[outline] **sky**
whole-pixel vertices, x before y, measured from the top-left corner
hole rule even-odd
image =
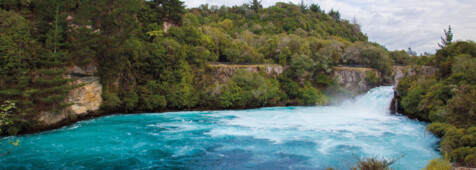
[[[369,41],[376,42],[384,46],[390,50],[406,50],[410,47],[418,53],[428,52],[433,53],[439,48],[437,43],[441,41],[440,37],[444,35],[444,31],[450,24],[454,35],[454,40],[476,40],[476,0],[304,0],[304,4],[318,4],[326,11],[333,9],[338,10],[341,14],[341,18],[351,20],[355,17],[362,28],[362,32],[368,35]],[[234,6],[250,2],[251,0],[182,0],[188,8],[197,7],[201,4]],[[262,0],[263,6],[267,7],[283,1]],[[299,3],[302,0],[283,0],[287,2]]]

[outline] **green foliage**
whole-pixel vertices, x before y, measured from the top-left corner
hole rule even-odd
[[[256,107],[260,107],[272,104],[276,104],[280,99],[281,93],[278,81],[274,79],[268,78],[260,73],[252,73],[248,71],[244,70],[238,70],[230,81],[224,86],[220,96],[222,108],[244,108],[248,106]]]
[[[66,69],[71,66],[97,67],[97,74],[103,86],[103,102],[101,108],[107,112],[124,112],[157,111],[169,109],[216,108],[241,108],[274,105],[299,104],[304,105],[327,104],[327,98],[320,91],[335,83],[329,78],[334,66],[341,64],[358,64],[376,68],[384,75],[391,74],[388,70],[388,53],[377,44],[367,42],[367,36],[355,28],[355,24],[341,18],[339,12],[334,10],[327,14],[316,4],[307,5],[302,2],[298,5],[290,3],[280,3],[263,9],[260,1],[253,1],[249,4],[231,7],[218,7],[203,5],[197,8],[187,9],[180,0],[154,0],[150,1],[138,0],[104,0],[100,1],[90,0],[76,1],[72,0],[12,1],[0,1],[0,101],[14,100],[22,118],[19,124],[28,124],[37,119],[39,113],[45,111],[57,113],[70,104],[65,102],[68,92],[77,87],[71,85],[75,79],[65,79]],[[222,62],[246,64],[279,64],[287,68],[285,73],[279,76],[248,72],[240,70],[224,76],[227,80],[216,81],[209,71],[207,64],[218,61]],[[462,65],[459,69],[467,68]],[[267,68],[259,68],[263,71]]]
[[[441,42],[443,43],[439,44],[438,42],[439,47],[441,48],[448,47],[446,46],[451,45],[453,37],[453,34],[451,30],[451,26],[449,26],[447,31],[446,28],[444,31],[445,37],[441,37]]]
[[[307,72],[313,73],[315,70],[315,64],[313,60],[307,56],[305,55],[294,54],[292,57],[290,68],[292,70],[293,74],[293,78],[299,78],[305,76]]]
[[[386,53],[382,48],[374,47],[367,47],[369,48],[364,48],[360,51],[360,55],[361,55],[363,60],[362,63],[376,69],[384,75],[391,75],[391,65],[392,65],[391,61]]]
[[[470,167],[475,167],[475,159],[474,148],[476,143],[474,141],[476,122],[475,112],[476,100],[476,85],[475,68],[476,44],[473,42],[458,41],[447,45],[440,49],[435,56],[435,61],[439,69],[439,73],[433,77],[418,76],[400,81],[397,89],[401,99],[401,104],[405,114],[412,115],[421,119],[433,122],[426,128],[436,135],[442,138],[440,145],[442,152],[448,154],[455,163]]]
[[[377,85],[380,81],[381,83],[381,79],[380,78],[375,71],[371,70],[373,71],[369,71],[365,72],[366,76],[366,80],[370,85],[374,86]]]
[[[435,158],[437,159],[432,159],[429,164],[426,165],[425,170],[451,170],[452,167],[449,160],[440,158]]]
[[[102,98],[103,98],[103,102],[102,106],[104,110],[113,110],[119,108],[119,107],[122,103],[121,99],[116,95],[118,94],[103,93]]]
[[[315,13],[320,12],[321,12],[320,6],[317,4],[311,4],[311,6],[309,7],[312,12],[317,12]]]
[[[298,91],[298,95],[297,95],[299,103],[303,105],[323,105],[328,103],[328,101],[326,97],[321,93],[321,91],[315,88],[308,82],[307,82],[304,87],[299,89]]]
[[[314,80],[315,84],[319,87],[328,87],[336,84],[336,82],[327,75],[321,73],[317,73],[316,75],[315,73]]]
[[[167,106],[167,102],[164,96],[158,95],[153,95],[148,97],[142,100],[146,101],[145,102],[144,104],[147,110],[158,110],[166,107]]]
[[[428,130],[437,136],[440,137],[444,136],[445,132],[445,130],[451,127],[455,127],[454,126],[444,123],[430,123],[432,124],[428,125],[426,129]]]
[[[399,51],[396,51],[390,52],[390,56],[394,63],[396,64],[405,65],[410,64],[410,62],[412,62],[410,57],[408,53],[403,50]]]
[[[472,167],[476,166],[476,159],[475,161],[476,155],[476,147],[471,147],[467,146],[469,147],[460,147],[453,150],[450,154],[451,158],[456,162],[464,163],[465,166]]]
[[[134,92],[127,92],[123,100],[126,111],[127,112],[132,110],[136,107],[139,100],[139,96]]]
[[[456,42],[451,44],[444,48],[437,50],[437,52],[435,55],[435,60],[437,67],[438,65],[440,75],[441,77],[446,78],[451,75],[452,71],[453,63],[456,56],[460,56],[466,54],[473,57],[476,56],[476,46],[474,42],[470,41],[458,41]]]
[[[279,78],[279,81],[281,89],[284,91],[289,99],[294,99],[298,97],[300,87],[301,87],[299,83],[295,81],[294,81],[288,77],[283,75],[282,74]]]
[[[399,158],[395,158],[389,159],[374,157],[369,157],[361,159],[354,155],[357,159],[357,161],[356,165],[354,165],[349,169],[356,170],[388,170],[393,169],[389,167],[399,159],[401,158],[405,155],[403,155]]]
[[[11,101],[6,101],[5,103],[0,106],[0,134],[2,134],[2,130],[4,126],[7,126],[13,123],[12,116],[12,112],[15,108],[15,103],[9,102]]]

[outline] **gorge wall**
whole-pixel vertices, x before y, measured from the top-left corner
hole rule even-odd
[[[437,68],[428,66],[393,66],[392,69],[392,80],[391,84],[396,86],[397,84],[398,86],[398,81],[404,78],[404,77],[413,76],[417,74],[420,74],[428,76],[431,75],[435,74],[437,70]]]
[[[376,86],[377,84],[369,82],[369,78],[368,73],[372,73],[376,74],[377,79],[381,77],[380,75],[375,69],[371,68],[366,68],[344,67],[335,67],[334,70],[332,77],[336,82],[341,90],[345,91],[348,95],[354,96],[363,93],[372,88]]]
[[[270,64],[252,65],[224,64],[209,64],[207,68],[210,73],[212,77],[221,83],[224,83],[227,79],[232,77],[235,71],[242,69],[252,72],[258,72],[262,71],[266,73],[267,75],[272,76],[277,76],[284,72],[284,70],[287,68],[280,65]]]
[[[67,103],[71,105],[56,113],[50,112],[41,112],[39,120],[42,127],[47,128],[64,124],[69,124],[69,122],[74,122],[78,120],[78,117],[85,116],[89,114],[100,110],[100,107],[102,103],[102,86],[99,77],[95,76],[97,70],[95,66],[90,65],[83,67],[74,66],[72,67],[68,67],[64,78],[73,78],[78,80],[73,81],[71,84],[81,86],[69,92],[65,100],[66,104]]]
[[[45,129],[56,127],[74,122],[84,117],[92,115],[100,115],[100,107],[102,103],[102,86],[99,77],[95,76],[97,69],[95,66],[90,65],[82,67],[75,66],[67,68],[65,78],[73,78],[78,79],[71,83],[81,86],[69,92],[65,101],[71,105],[57,113],[47,112],[40,113],[39,120],[40,125]],[[382,76],[374,69],[370,68],[342,67],[335,67],[333,72],[332,77],[336,82],[341,90],[345,91],[349,95],[354,96],[363,93],[372,88],[381,84],[369,82],[369,73],[374,73],[377,79]],[[262,71],[269,76],[277,76],[283,73],[287,68],[280,65],[238,65],[216,64],[212,64],[207,66],[209,73],[215,80],[223,83],[233,76],[234,72],[241,69],[247,70],[251,72],[258,72]],[[388,85],[396,85],[400,79],[417,74],[432,74],[437,70],[429,67],[395,66],[394,65],[391,81]]]

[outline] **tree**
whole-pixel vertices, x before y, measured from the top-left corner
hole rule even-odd
[[[410,46],[407,51],[408,55],[412,56],[416,56],[417,54],[417,52],[412,50],[412,49]]]
[[[451,26],[449,26],[447,31],[446,29],[444,30],[445,36],[443,37],[441,37],[441,45],[439,42],[438,44],[440,48],[442,48],[446,47],[451,44],[452,44],[453,36],[452,29],[451,31]]]
[[[302,1],[298,4],[302,12],[302,13],[306,13],[307,9],[307,6],[304,2],[304,0],[300,0]]]
[[[153,0],[155,6],[154,8],[160,13],[162,13],[162,19],[173,22],[178,23],[182,20],[181,19],[182,16],[185,12],[185,6],[182,4],[185,3],[179,0]]]
[[[262,6],[261,5],[262,0],[252,0],[250,3],[250,8],[256,12],[257,14],[259,10]]]
[[[340,21],[340,12],[336,10],[334,11],[332,8],[328,15],[332,18],[333,18],[335,22]]]
[[[11,116],[12,110],[16,108],[15,105],[16,104],[9,101],[7,101],[5,102],[0,107],[0,134],[2,134],[2,127],[8,125],[12,123]]]
[[[320,6],[317,4],[311,4],[310,9],[312,12],[317,12],[315,13],[320,12],[321,12]]]

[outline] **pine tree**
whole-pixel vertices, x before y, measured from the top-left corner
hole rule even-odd
[[[311,4],[310,9],[312,12],[317,12],[315,13],[321,12],[320,6],[317,4]]]
[[[61,4],[57,2],[53,21],[49,30],[46,36],[45,47],[48,51],[44,53],[38,62],[38,69],[34,71],[35,77],[33,80],[33,89],[31,90],[33,101],[36,105],[35,110],[57,112],[69,104],[64,103],[65,97],[68,92],[75,88],[70,83],[74,79],[67,79],[63,76],[65,72],[64,67],[68,65],[68,56],[64,47],[65,42],[64,33],[64,28],[65,16],[61,14]]]
[[[304,2],[304,0],[300,0],[302,1],[299,3],[300,10],[301,8],[302,13],[306,13],[307,9],[307,6]]]
[[[260,8],[261,8],[261,4],[262,0],[252,0],[250,3],[250,8],[256,12],[257,14]]]
[[[159,13],[162,13],[162,19],[170,22],[179,23],[181,20],[182,15],[186,12],[185,9],[184,2],[183,2],[179,0],[153,0],[153,1],[155,5],[155,9],[159,11]]]
[[[446,47],[451,44],[452,44],[453,36],[452,29],[451,31],[451,26],[449,26],[447,31],[446,29],[444,30],[445,36],[443,37],[441,37],[441,45],[439,42],[438,44],[440,48],[442,48]]]
[[[333,20],[337,22],[340,21],[340,16],[341,18],[340,13],[340,12],[336,10],[334,11],[332,8],[328,15],[332,18],[335,19]]]

